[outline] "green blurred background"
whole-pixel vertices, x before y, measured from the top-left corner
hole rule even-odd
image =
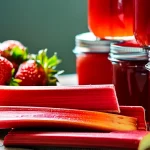
[[[65,74],[75,73],[75,57],[72,51],[75,45],[75,35],[88,31],[87,22],[87,0],[0,0],[0,42],[7,40],[17,40],[21,41],[24,45],[28,47],[31,53],[36,53],[39,49],[48,48],[48,55],[51,56],[55,52],[57,52],[59,57],[64,61],[58,67],[65,70]]]

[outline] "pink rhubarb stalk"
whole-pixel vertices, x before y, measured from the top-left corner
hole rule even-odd
[[[121,114],[122,115],[133,117],[137,118],[137,124],[138,130],[147,130],[147,126],[145,116],[145,109],[143,107],[139,106],[120,106]]]
[[[76,109],[93,110],[98,110],[108,112],[112,112],[119,113],[120,111],[116,95],[115,89],[113,85],[84,85],[82,86],[46,86],[48,87],[42,86],[43,87],[39,86],[36,87],[32,86],[25,87],[27,86],[15,86],[17,87],[11,86],[1,86],[0,89],[0,105],[3,106],[30,106],[45,107],[66,108]]]
[[[68,147],[89,148],[99,148],[104,147],[123,148],[141,150],[147,150],[150,146],[150,132],[144,131],[140,131],[120,132],[100,133],[96,133],[88,132],[85,133],[81,132],[51,132],[31,131],[17,131],[13,130],[7,134],[4,140],[4,145],[7,146],[30,146],[34,147],[40,146],[61,147]]]
[[[0,129],[5,128],[3,129],[10,128],[18,128],[41,127],[39,128],[46,127],[57,127],[60,129],[64,127],[85,129],[99,131],[122,131],[137,130],[137,119],[132,117],[123,116],[121,115],[108,113],[93,111],[82,110],[72,109],[54,108],[38,107],[33,107],[9,106],[0,106]]]

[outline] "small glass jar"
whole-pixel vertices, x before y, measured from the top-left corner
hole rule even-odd
[[[92,0],[88,0],[88,24],[90,31],[94,33],[95,36],[100,38],[104,38],[108,36],[113,37],[120,36],[118,37],[127,36],[132,36],[133,34],[133,14],[134,16],[133,9],[133,0]]]
[[[76,57],[76,70],[78,78],[78,83],[79,85],[98,84],[111,84],[112,82],[112,65],[110,61],[109,62],[108,57],[110,49],[110,44],[114,42],[121,41],[119,40],[97,40],[95,36],[91,33],[82,33],[84,34],[77,35],[76,38],[76,46],[74,50],[72,51],[75,53]]]
[[[149,116],[150,111],[149,92],[149,73],[145,66],[148,62],[148,55],[147,51],[143,50],[136,42],[123,42],[125,43],[113,44],[111,46],[109,59],[111,60],[113,67],[113,83],[115,86],[118,99],[120,105],[137,106],[143,106],[146,110],[146,117],[147,121],[150,121],[150,114]]]

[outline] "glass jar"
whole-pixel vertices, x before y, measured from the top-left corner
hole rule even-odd
[[[150,121],[150,114],[149,116],[150,111],[149,92],[149,73],[147,69],[146,70],[145,65],[148,61],[148,56],[147,51],[143,50],[135,41],[134,43],[130,42],[127,43],[123,42],[125,43],[113,44],[111,46],[110,51],[110,55],[109,59],[111,60],[113,67],[113,83],[115,86],[118,99],[120,105],[137,106],[143,106],[146,110],[146,117],[147,121]],[[136,43],[135,45],[133,44]]]
[[[76,70],[78,78],[78,84],[82,85],[89,84],[111,84],[112,82],[112,65],[110,61],[109,62],[108,57],[110,49],[110,45],[111,43],[120,41],[119,39],[115,40],[97,40],[95,36],[91,33],[82,33],[84,34],[77,35],[76,38],[76,46],[74,50],[72,51],[75,53],[76,57]]]
[[[148,53],[149,63],[146,64],[146,68],[149,72],[149,96],[148,94],[149,97],[148,104],[150,107],[150,51],[148,51]],[[150,120],[149,122],[149,126],[148,124],[149,130],[150,132]],[[148,113],[148,116],[150,116],[150,111],[146,112]],[[149,107],[149,109],[150,109],[150,108]]]
[[[96,40],[96,37],[91,33],[85,33],[76,36],[76,46],[73,52],[75,53],[76,57],[76,70],[78,78],[78,83],[79,85],[98,84],[111,84],[112,82],[112,66],[109,60],[108,61],[108,56],[110,49],[110,41],[108,40]]]
[[[150,46],[150,19],[149,14],[150,4],[150,0],[135,0],[135,9],[134,26],[134,34],[137,41],[141,46],[148,47]]]
[[[104,38],[108,36],[114,37],[119,36],[132,36],[133,34],[133,0],[88,0],[88,24],[90,31],[94,33],[95,36],[100,38]]]

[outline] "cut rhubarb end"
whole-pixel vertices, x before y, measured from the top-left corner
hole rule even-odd
[[[143,107],[139,106],[120,106],[121,114],[122,115],[133,117],[137,118],[137,126],[138,130],[147,130],[147,126],[145,116],[145,109]]]
[[[52,86],[44,87],[46,86],[39,87],[29,86],[31,87],[26,87],[18,86],[20,87],[4,86],[0,86],[0,105],[3,106],[30,106],[45,107],[66,108],[72,109],[93,110],[99,110],[105,112],[109,112],[118,113],[121,111],[120,110],[115,90],[114,85],[81,85],[79,86]]]
[[[11,107],[5,106],[0,106],[0,128],[13,128],[40,127],[53,127],[64,128],[62,127],[76,128],[92,130],[101,131],[122,131],[137,130],[137,119],[132,117],[129,117],[121,115],[107,113],[94,111],[90,111],[73,109],[53,108],[39,107],[33,107],[9,106]]]
[[[4,139],[4,145],[7,146],[30,146],[34,147],[41,146],[47,146],[54,147],[52,146],[59,147],[68,147],[89,148],[98,148],[105,147],[110,148],[108,147],[115,148],[123,148],[141,150],[147,150],[150,146],[150,132],[142,131],[119,132],[102,133],[98,133],[86,132],[87,133],[79,132],[54,132],[28,131],[24,131],[12,130],[12,131],[8,133]]]

